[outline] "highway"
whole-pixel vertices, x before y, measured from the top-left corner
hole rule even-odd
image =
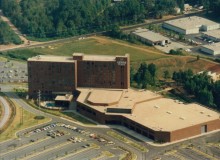
[[[10,117],[10,107],[8,103],[5,99],[5,97],[4,99],[1,95],[0,98],[0,99],[3,109],[3,116],[0,120],[0,129],[2,129],[9,119]]]

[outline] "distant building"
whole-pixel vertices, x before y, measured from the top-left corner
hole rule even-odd
[[[220,81],[220,74],[219,74],[215,72],[207,71],[207,75],[211,77],[214,82],[218,81],[219,79]],[[203,71],[202,71],[197,74],[201,74],[205,72]]]
[[[177,15],[178,14],[182,11],[181,10],[179,7],[175,7],[174,9]]]
[[[77,87],[107,88],[126,89],[130,87],[130,59],[128,54],[124,56],[109,56],[85,55],[81,53],[74,53],[72,57],[51,56],[47,56],[43,55],[34,57],[28,59],[28,77],[29,93],[30,97],[37,97],[39,89],[43,96],[54,96],[56,95],[73,93]]]
[[[168,43],[169,43],[170,39],[169,41],[169,38],[163,36],[158,33],[153,32],[147,29],[140,28],[136,29],[133,33],[132,31],[132,35],[133,35],[138,39],[145,43],[152,45],[164,45]]]
[[[192,10],[192,6],[188,4],[184,4],[184,11],[186,12]]]
[[[219,23],[217,23],[213,21],[200,17],[194,16],[190,17],[188,17],[172,20],[167,21],[163,23],[163,27],[170,30],[177,32],[181,34],[187,35],[188,34],[195,34],[200,32],[201,31],[207,31],[219,29],[220,27]]]
[[[203,37],[205,37],[211,40],[216,42],[220,42],[220,30],[219,29],[217,30],[212,30],[207,32],[203,32]]]
[[[217,43],[211,44],[210,44],[202,46],[201,46],[200,50],[205,53],[215,56],[220,54],[220,42]]]

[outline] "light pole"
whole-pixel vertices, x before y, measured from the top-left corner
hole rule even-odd
[[[39,114],[40,112],[40,107],[41,95],[41,91],[39,89],[38,96],[38,102]]]

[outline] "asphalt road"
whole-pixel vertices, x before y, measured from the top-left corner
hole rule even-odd
[[[4,99],[1,95],[0,97],[0,100],[4,111],[3,114],[3,116],[0,120],[0,130],[3,126],[4,128],[5,123],[6,124],[10,117],[10,107],[8,103],[5,99],[5,97]]]

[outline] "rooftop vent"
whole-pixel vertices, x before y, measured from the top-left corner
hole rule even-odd
[[[154,108],[159,108],[159,106],[157,105],[155,105]]]
[[[179,119],[184,120],[185,120],[185,117],[179,117]]]
[[[209,114],[206,116],[211,117],[213,116]]]
[[[172,114],[172,112],[168,111],[165,113]]]
[[[199,112],[202,114],[204,114],[204,111]]]

